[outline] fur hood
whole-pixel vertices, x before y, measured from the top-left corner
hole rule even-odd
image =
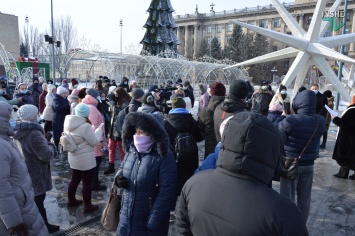
[[[123,143],[123,147],[126,152],[129,152],[130,144],[133,143],[133,136],[137,130],[134,129],[138,128],[149,134],[156,142],[158,152],[163,158],[167,155],[169,147],[169,140],[168,135],[164,128],[154,116],[154,114],[150,114],[141,112],[134,112],[128,114],[125,119],[123,126],[123,131],[122,135]]]

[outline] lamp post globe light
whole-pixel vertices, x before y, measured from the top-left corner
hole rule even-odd
[[[211,32],[210,42],[210,46],[209,44],[210,48],[210,53],[209,53],[210,55],[208,56],[212,57],[211,53],[212,41],[212,35],[213,31],[212,27],[213,23],[213,18],[215,11],[214,13],[214,8],[212,8],[216,5],[212,2],[211,6],[210,4],[211,10],[210,9],[211,15],[211,23],[210,27],[211,31],[210,34]]]

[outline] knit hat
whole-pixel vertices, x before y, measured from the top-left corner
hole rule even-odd
[[[183,84],[184,87],[186,87],[191,84],[190,83],[189,81],[185,81]]]
[[[86,89],[86,94],[91,96],[95,98],[95,99],[100,96],[100,94],[97,90],[93,88],[88,88],[90,89]]]
[[[283,85],[281,84],[279,88],[280,93],[282,90],[287,90],[287,88]]]
[[[176,84],[181,84],[182,83],[182,79],[177,79],[176,82]]]
[[[55,92],[59,95],[64,94],[64,93],[68,94],[68,90],[65,88],[61,86],[60,85],[57,89],[57,92]]]
[[[17,112],[18,117],[23,121],[31,121],[31,123],[38,114],[38,108],[36,106],[28,104],[27,104],[20,107]]]
[[[39,82],[39,81],[38,77],[33,77],[33,84],[35,81]]]
[[[67,79],[63,79],[62,81],[62,85],[63,83],[67,84],[68,82],[68,80]]]
[[[45,90],[47,89],[47,83],[43,83],[42,85],[42,89]]]
[[[116,88],[116,86],[110,86],[108,92],[108,94],[112,93]]]
[[[186,104],[183,98],[177,97],[172,99],[171,100],[172,109],[179,108],[186,108]]]
[[[144,93],[144,91],[142,89],[138,88],[134,88],[132,91],[132,98],[135,99],[139,99],[139,98],[143,97]]]
[[[79,83],[78,82],[76,79],[71,79],[71,83],[73,87],[75,85]]]
[[[230,85],[230,89],[229,93],[234,96],[240,99],[245,99],[248,94],[249,90],[249,86],[248,85],[244,80],[238,79],[237,80],[233,80]]]
[[[214,82],[211,86],[210,92],[211,94],[211,96],[225,96],[226,94],[226,89],[224,85],[222,83],[218,82]]]
[[[85,118],[89,117],[90,111],[90,107],[87,105],[83,103],[78,104],[75,108],[75,114],[78,116]]]
[[[26,83],[20,83],[17,88],[19,89],[22,85],[28,86],[27,85]]]
[[[152,92],[159,92],[159,87],[156,85],[151,85],[148,91],[149,93]]]

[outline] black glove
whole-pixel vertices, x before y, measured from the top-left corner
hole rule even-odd
[[[20,224],[9,229],[12,231],[10,231],[10,235],[18,235],[20,236],[25,235],[23,236],[28,235],[28,231],[27,226],[23,223]]]
[[[52,132],[48,132],[45,134],[45,138],[46,138],[48,142],[52,139],[53,135],[53,133]]]
[[[117,183],[119,187],[126,189],[129,187],[129,182],[127,178],[126,178],[122,175],[118,176],[116,179],[116,183]]]

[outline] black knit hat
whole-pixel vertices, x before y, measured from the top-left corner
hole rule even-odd
[[[143,97],[144,93],[144,91],[142,89],[138,88],[134,88],[132,91],[132,98],[135,99],[139,99],[139,98]]]
[[[249,91],[249,87],[247,83],[243,80],[239,79],[232,81],[230,85],[230,89],[229,93],[234,96],[241,99],[245,99],[247,96]]]

